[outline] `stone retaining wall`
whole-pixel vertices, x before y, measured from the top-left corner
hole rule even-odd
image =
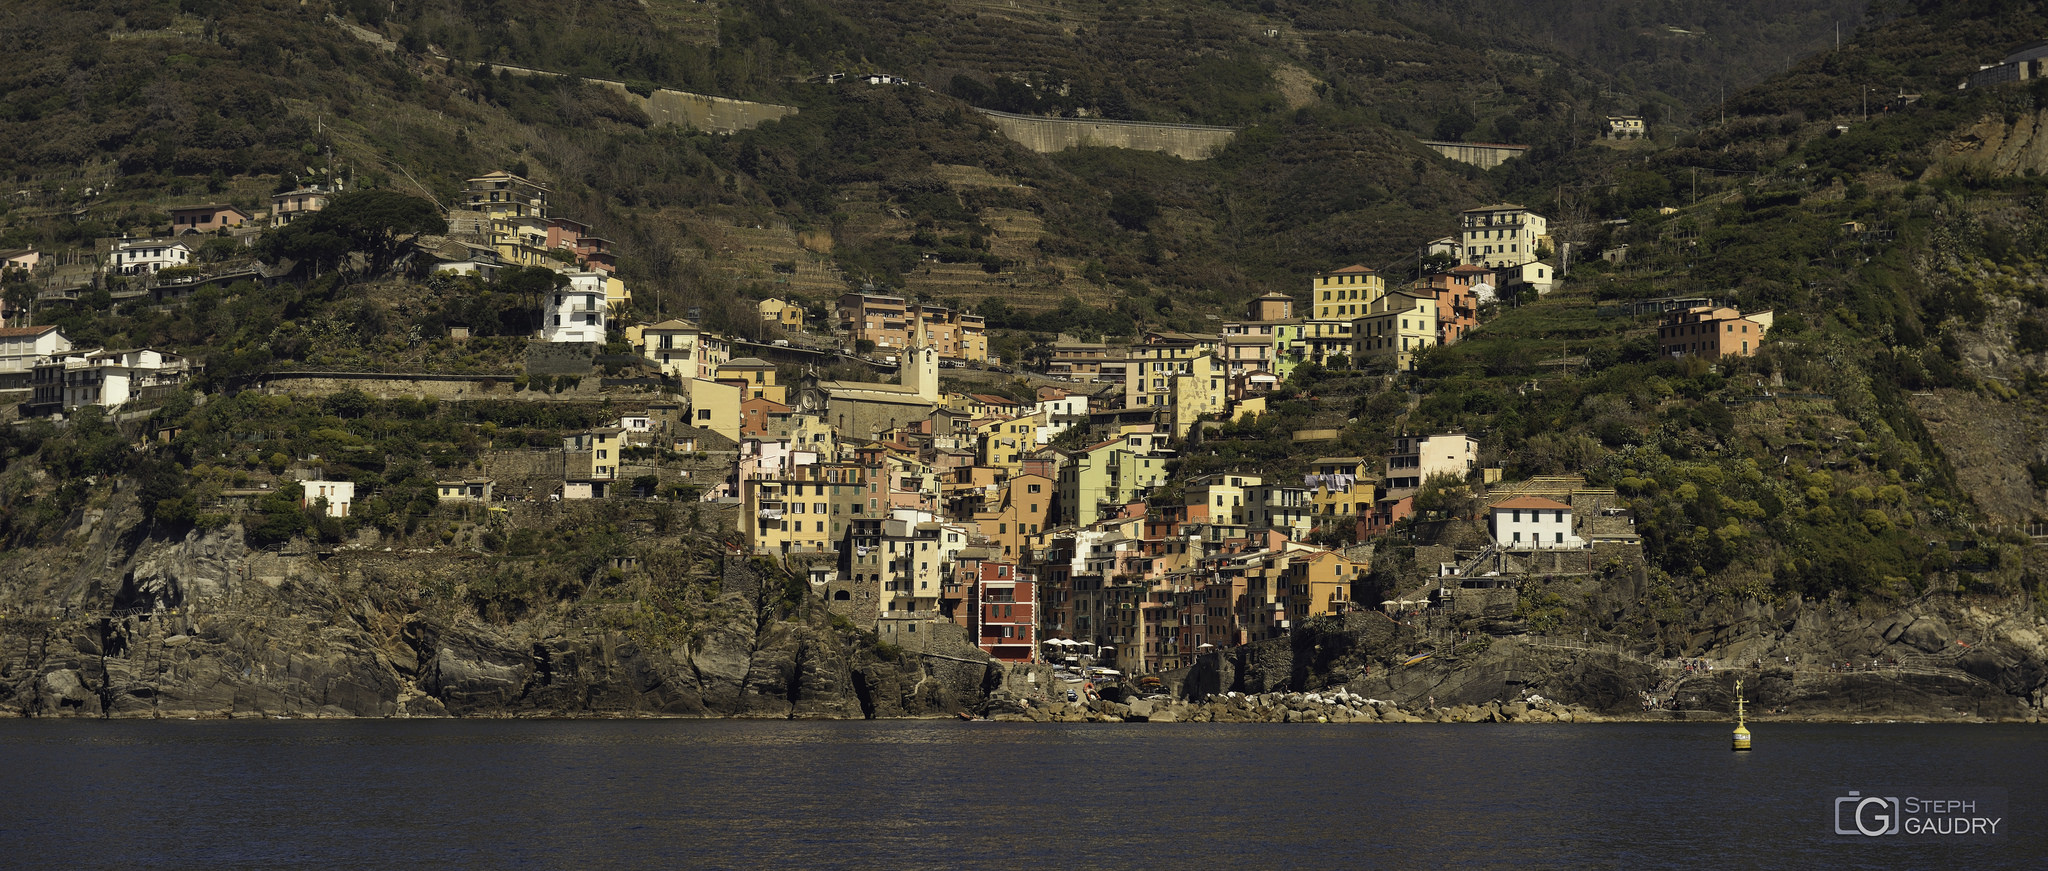
[[[993,120],[1005,136],[1036,152],[1050,153],[1083,146],[1114,147],[1165,152],[1189,160],[1203,160],[1214,156],[1233,139],[1238,128],[1089,119],[1044,118],[985,110],[979,110]]]

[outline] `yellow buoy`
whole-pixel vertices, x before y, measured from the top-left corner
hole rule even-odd
[[[1749,751],[1751,747],[1751,735],[1744,722],[1744,701],[1741,694],[1742,683],[1739,677],[1735,684],[1736,694],[1736,709],[1738,720],[1737,725],[1733,733],[1733,751]]]

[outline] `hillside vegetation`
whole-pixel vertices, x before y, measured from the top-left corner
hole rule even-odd
[[[1207,6],[738,3],[708,19],[672,3],[597,8],[565,23],[509,2],[489,16],[459,4],[341,4],[330,10],[392,38],[394,53],[348,35],[316,5],[217,2],[68,4],[66,16],[5,12],[23,47],[0,80],[0,137],[26,145],[0,156],[16,183],[0,246],[89,247],[94,238],[164,229],[167,205],[213,199],[253,205],[287,180],[340,173],[358,186],[450,201],[465,176],[507,166],[552,183],[559,213],[584,218],[615,239],[641,315],[701,307],[710,325],[759,328],[745,300],[808,282],[812,301],[863,282],[984,309],[1014,349],[1067,326],[1125,336],[1142,327],[1202,328],[1270,288],[1296,293],[1312,271],[1355,261],[1402,271],[1419,243],[1451,232],[1457,209],[1505,198],[1547,211],[1581,255],[1559,293],[1506,306],[1465,342],[1432,352],[1399,380],[1308,368],[1262,416],[1206,431],[1179,467],[1293,469],[1329,444],[1292,445],[1285,434],[1313,425],[1340,429],[1339,448],[1373,455],[1399,430],[1472,430],[1510,476],[1576,471],[1630,499],[1661,581],[1728,599],[1806,597],[1900,600],[1933,591],[2042,595],[2026,529],[2048,517],[2043,421],[2048,179],[1971,160],[1961,130],[2023,123],[2048,107],[2041,87],[1955,91],[1963,74],[2048,31],[2037,3],[1986,2],[1883,7],[1843,42],[1719,103],[1673,70],[1763,62],[1816,44],[1813,31],[1842,4],[1799,4],[1776,30],[1652,16],[1663,4],[1628,5],[1613,29],[1566,29],[1586,5],[1528,4],[1489,48],[1417,4]],[[227,286],[162,309],[94,296],[36,312],[82,340],[198,351],[216,378],[290,364],[381,365],[400,359],[485,372],[511,358],[521,289],[333,274]],[[184,478],[122,453],[123,433],[101,424],[9,433],[9,462],[79,475],[147,474],[168,495],[271,462],[222,462],[214,403],[159,412],[188,431],[171,449]],[[1209,162],[1097,148],[1040,156],[1003,139],[974,107],[1243,125],[1233,145]],[[493,75],[479,60],[797,103],[799,115],[728,136],[653,127],[629,102],[579,80]],[[1712,367],[1659,357],[1651,319],[1627,315],[1628,302],[1691,295],[1778,313],[1774,338],[1757,357]],[[398,437],[472,447],[474,412],[429,409],[415,427],[295,405],[277,412],[295,431],[242,435],[322,454]],[[56,545],[87,496],[15,469],[8,480],[6,532],[18,544]],[[1446,161],[1416,144],[1416,136],[1530,141],[1532,153],[1489,173]],[[1600,115],[1652,106],[1670,130],[1650,150],[1590,147]],[[504,343],[456,347],[412,330],[487,300]],[[889,69],[932,88],[801,85],[802,74],[852,68]],[[356,472],[402,491],[440,467],[365,464]],[[1643,34],[1665,24],[1715,34],[1699,58]],[[1923,98],[1887,109],[1881,99],[1903,91]],[[1628,245],[1619,264],[1587,255]]]

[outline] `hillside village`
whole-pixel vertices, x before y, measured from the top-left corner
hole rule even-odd
[[[477,457],[475,474],[437,482],[434,497],[445,506],[511,507],[588,500],[687,501],[734,536],[734,546],[797,571],[833,612],[887,644],[914,650],[963,636],[1002,662],[1078,664],[1136,676],[1188,667],[1201,651],[1283,636],[1312,618],[1374,612],[1411,622],[1439,613],[1511,616],[1519,578],[1603,574],[1643,564],[1641,539],[1616,494],[1572,476],[1510,481],[1482,463],[1478,435],[1396,432],[1385,456],[1317,456],[1303,474],[1275,475],[1255,466],[1172,476],[1177,454],[1228,426],[1257,418],[1300,372],[1361,372],[1389,391],[1427,349],[1464,341],[1502,306],[1547,295],[1560,280],[1545,217],[1519,205],[1497,203],[1446,216],[1456,231],[1419,252],[1420,276],[1400,281],[1358,264],[1308,274],[1300,295],[1269,291],[1210,334],[1146,329],[1126,345],[1062,337],[1019,361],[993,355],[984,319],[973,312],[863,289],[828,299],[762,298],[756,338],[720,334],[687,317],[639,312],[606,240],[578,220],[551,213],[548,186],[502,169],[469,179],[460,203],[401,240],[390,274],[480,288],[536,274],[537,325],[525,339],[523,393],[455,372],[275,373],[241,386],[279,395],[602,401],[614,414],[549,446]],[[65,255],[58,270],[33,251],[8,252],[9,262],[44,287],[34,304],[58,305],[96,288],[170,307],[226,280],[302,280],[291,259],[242,255],[348,197],[340,183],[281,189],[263,214],[216,203],[174,207],[168,236],[105,241],[94,258]],[[0,329],[0,370],[21,418],[63,420],[90,408],[138,420],[204,375],[202,363],[160,349],[82,347],[50,325]],[[1772,312],[1741,312],[1698,299],[1661,302],[1660,352],[1707,361],[1756,354],[1772,325]],[[341,521],[377,495],[314,456],[271,458],[279,489],[314,515]],[[1413,564],[1374,574],[1376,545],[1390,535],[1418,546]],[[247,505],[271,486],[240,477],[220,492]],[[335,264],[370,269],[366,252],[330,252]],[[1336,433],[1304,429],[1290,436],[1307,450]],[[447,323],[449,342],[469,340],[470,325]],[[893,381],[843,377],[895,370]]]

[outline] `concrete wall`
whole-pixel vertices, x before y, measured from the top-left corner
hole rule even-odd
[[[1450,142],[1423,140],[1422,144],[1437,152],[1446,158],[1479,166],[1483,169],[1490,169],[1509,159],[1523,155],[1529,150],[1529,146],[1517,145]]]
[[[1116,147],[1165,152],[1190,161],[1210,158],[1234,137],[1238,128],[1089,119],[1067,119],[1026,116],[980,109],[994,121],[1003,134],[1035,152],[1050,153],[1081,146]]]
[[[585,78],[584,82],[613,89],[646,112],[655,125],[672,124],[689,129],[728,133],[754,128],[760,124],[797,113],[797,107],[753,102],[659,88],[646,97],[633,93],[622,82]],[[506,65],[492,64],[493,72],[510,72],[516,75],[536,75],[560,77],[564,74]]]
[[[791,115],[798,111],[795,107],[752,102],[657,88],[651,96],[644,98],[626,91],[622,84],[603,82],[624,93],[641,107],[657,125],[672,124],[686,128],[722,133],[751,129],[763,123]]]

